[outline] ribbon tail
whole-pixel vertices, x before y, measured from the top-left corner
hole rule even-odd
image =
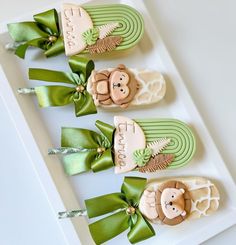
[[[109,240],[118,235],[124,231],[129,228],[129,217],[126,213],[125,211],[121,211],[114,214],[95,222],[89,225],[90,232],[96,244],[101,244]]]
[[[74,91],[74,89],[69,87],[61,86],[40,86],[35,88],[35,91],[38,101],[40,107],[59,106],[63,106],[71,103]]]
[[[32,40],[31,40],[23,44],[19,45],[16,49],[15,54],[19,57],[23,59],[25,58],[25,54],[28,48],[28,47],[32,46],[37,47],[44,49],[44,45],[43,43],[45,42],[45,38],[37,38]]]
[[[145,220],[141,213],[138,211],[136,211],[137,219],[136,223],[132,226],[128,234],[128,237],[129,241],[133,244],[147,239],[155,235],[155,232],[153,228],[147,220]]]
[[[46,56],[46,57],[50,57],[55,56],[64,52],[65,48],[64,50],[64,42],[61,36],[59,37],[58,37],[57,41],[54,43],[52,45],[48,50],[44,52]]]
[[[75,113],[77,117],[86,115],[93,114],[97,113],[97,110],[92,97],[87,91],[85,91],[82,93],[77,94],[78,98],[76,98],[76,94],[73,99],[75,107]]]
[[[96,151],[89,151],[91,152],[87,152],[75,153],[64,156],[63,161],[64,169],[66,173],[67,174],[71,176],[77,174],[89,171],[91,170],[91,163],[95,157],[97,153]]]
[[[102,156],[93,161],[91,165],[91,170],[92,168],[93,172],[96,172],[108,169],[114,166],[111,150],[112,149],[109,149],[105,151],[102,155]]]

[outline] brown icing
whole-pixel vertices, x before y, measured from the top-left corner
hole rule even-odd
[[[170,225],[176,225],[180,223],[185,220],[190,212],[191,208],[191,197],[189,192],[187,188],[182,182],[176,181],[170,181],[163,183],[158,189],[156,193],[156,207],[159,219],[165,224]]]
[[[108,105],[113,103],[122,107],[127,107],[134,97],[138,90],[138,82],[135,78],[133,74],[122,64],[116,68],[111,71],[106,70],[99,72],[92,72],[92,90],[96,103]]]

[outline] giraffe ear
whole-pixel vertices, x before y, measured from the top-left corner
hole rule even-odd
[[[186,215],[186,211],[184,209],[183,212],[182,211],[181,216],[185,216]]]

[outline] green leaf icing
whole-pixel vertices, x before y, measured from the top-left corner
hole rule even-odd
[[[99,32],[98,28],[91,28],[89,29],[82,34],[83,39],[84,41],[87,45],[91,45],[95,44],[97,39],[98,39],[99,33]]]
[[[146,149],[139,149],[135,151],[134,150],[133,157],[134,160],[136,164],[137,163],[138,166],[145,166],[148,161],[149,161],[152,154],[152,149],[148,148],[144,148]]]

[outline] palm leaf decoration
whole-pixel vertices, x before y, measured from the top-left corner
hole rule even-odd
[[[167,138],[161,138],[161,139],[154,141],[148,144],[147,143],[147,148],[151,148],[152,150],[152,157],[154,157],[159,154],[162,150],[164,150],[166,146],[170,143],[171,140]]]
[[[105,51],[109,52],[113,50],[122,42],[123,38],[120,36],[109,36],[102,39],[98,39],[96,43],[92,45],[87,46],[88,51],[92,54],[100,53],[107,52]]]
[[[143,173],[150,172],[157,172],[155,171],[166,169],[170,163],[174,160],[174,154],[159,154],[154,157],[153,156],[145,166],[139,167],[137,169],[138,171]]]

